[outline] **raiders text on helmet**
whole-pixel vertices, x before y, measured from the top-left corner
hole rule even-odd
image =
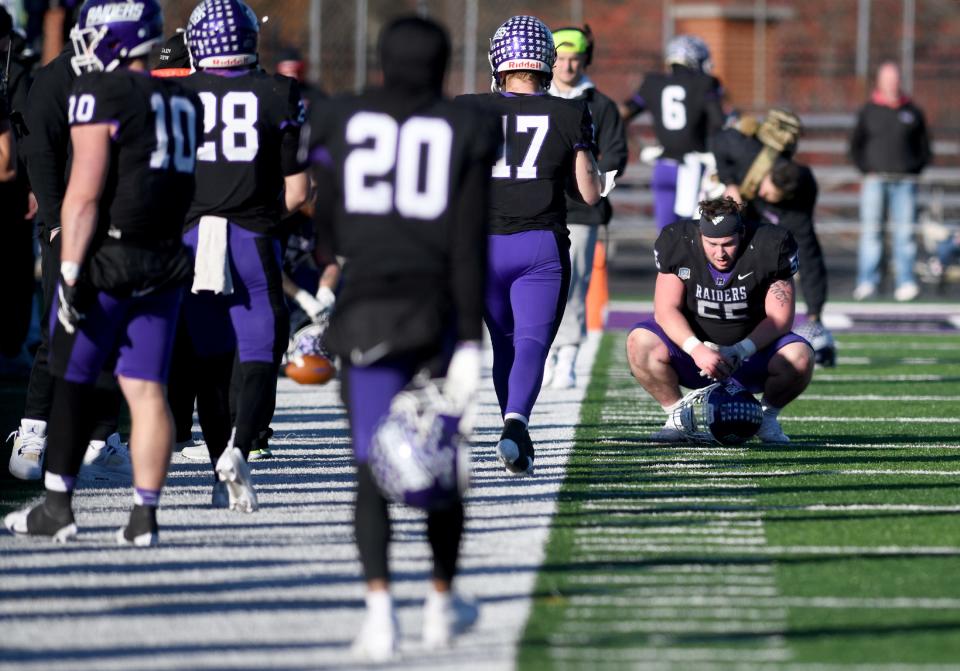
[[[78,75],[84,72],[113,71],[125,61],[147,56],[154,45],[162,40],[163,31],[162,12],[157,0],[129,0],[124,2],[101,0],[89,0],[81,8],[77,23],[69,34],[76,54],[71,58],[71,66]]]

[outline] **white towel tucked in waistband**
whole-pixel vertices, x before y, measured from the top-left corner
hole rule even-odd
[[[200,218],[198,234],[198,245],[196,253],[192,292],[211,291],[229,296],[234,291],[230,269],[228,250],[228,222],[225,218],[213,216],[205,216]]]

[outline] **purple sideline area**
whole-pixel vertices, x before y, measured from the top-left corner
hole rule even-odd
[[[884,306],[878,304],[876,312],[865,312],[861,310],[846,312],[841,309],[827,311],[825,317],[828,327],[835,332],[862,333],[956,333],[960,328],[960,319],[956,318],[960,310],[960,306],[952,311],[945,307],[943,312],[904,313],[884,312]],[[637,323],[653,317],[652,311],[621,309],[611,309],[608,313],[606,330],[627,330]],[[840,315],[849,320],[849,324],[840,325],[832,324],[831,314]],[[799,314],[795,323],[800,324],[807,320],[805,315]]]

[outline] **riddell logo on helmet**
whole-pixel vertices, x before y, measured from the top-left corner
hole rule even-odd
[[[245,65],[250,62],[249,55],[242,55],[220,56],[208,56],[203,59],[203,67],[208,68],[235,67],[241,65]]]
[[[544,68],[544,63],[534,60],[516,59],[504,62],[500,67],[500,71],[513,70],[528,70],[539,71]]]
[[[87,27],[117,22],[130,22],[139,21],[144,11],[144,3],[117,2],[94,7],[90,9],[86,16],[85,25]]]

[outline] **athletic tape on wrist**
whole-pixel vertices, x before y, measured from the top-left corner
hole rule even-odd
[[[683,351],[690,355],[697,346],[702,345],[702,341],[695,336],[691,336],[686,339],[682,345]]]

